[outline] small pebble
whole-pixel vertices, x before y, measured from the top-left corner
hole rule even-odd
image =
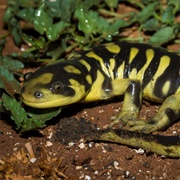
[[[85,148],[85,144],[84,143],[80,143],[78,147],[81,149]]]

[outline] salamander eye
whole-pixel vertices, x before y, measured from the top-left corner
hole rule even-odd
[[[55,82],[52,87],[51,90],[56,93],[60,92],[63,88],[63,84],[60,82]]]
[[[29,72],[25,74],[24,75],[23,77],[25,81],[29,80],[33,73],[34,72]]]
[[[34,94],[34,95],[36,98],[40,98],[43,97],[43,93],[38,91],[37,90]]]

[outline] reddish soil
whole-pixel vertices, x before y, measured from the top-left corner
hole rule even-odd
[[[0,133],[0,179],[14,180],[51,179],[69,179],[73,180],[80,179],[88,180],[93,179],[114,179],[112,180],[121,179],[167,179],[180,180],[180,160],[178,159],[167,158],[151,153],[139,153],[134,149],[126,146],[114,144],[115,143],[93,142],[85,143],[78,134],[88,129],[91,124],[97,125],[97,127],[102,128],[106,127],[109,124],[111,116],[117,114],[121,106],[122,99],[113,101],[80,105],[73,105],[63,109],[61,114],[48,123],[47,127],[38,131],[34,131],[21,135],[15,130],[15,126],[8,116],[2,115],[0,122],[1,126]],[[159,106],[144,102],[140,116],[142,118],[151,118],[156,113]],[[164,135],[180,135],[180,122],[177,122],[166,131],[160,133]],[[3,28],[2,15],[5,9],[6,2],[5,0],[1,0],[0,5],[0,29],[1,35],[7,33]],[[4,54],[8,54],[19,49],[15,47],[11,38],[7,38],[7,45]],[[33,148],[31,152],[27,147],[27,143]],[[176,49],[174,45],[172,49]]]

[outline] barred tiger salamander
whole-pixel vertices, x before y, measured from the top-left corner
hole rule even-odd
[[[120,127],[128,124],[131,127],[130,130],[148,133],[158,130],[163,130],[168,127],[180,117],[180,56],[160,48],[156,48],[146,44],[122,42],[118,42],[116,43],[109,43],[95,47],[77,54],[69,60],[45,66],[39,69],[31,75],[28,75],[22,88],[21,96],[24,103],[35,108],[45,108],[65,106],[75,103],[96,101],[109,99],[116,96],[124,95],[124,102],[121,111],[111,124],[111,126],[119,125]],[[155,102],[163,103],[154,118],[150,122],[138,120],[138,117],[142,102],[142,98]],[[180,137],[176,137],[176,142],[169,142],[165,145],[160,141],[154,145],[154,152],[171,156],[180,157]],[[109,135],[106,131],[105,134],[107,135],[105,140],[111,140],[116,141],[117,137],[121,135],[112,130]],[[137,146],[146,148],[146,144],[151,140],[142,136],[140,142]],[[160,152],[156,149],[161,148],[165,148],[167,146],[167,153]],[[127,139],[127,143],[121,142],[122,143],[131,145],[131,138]],[[153,135],[148,134],[143,136],[153,137]],[[138,132],[130,132],[134,133]]]

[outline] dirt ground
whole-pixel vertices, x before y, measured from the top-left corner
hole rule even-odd
[[[83,131],[85,131],[93,124],[100,128],[106,127],[110,121],[110,117],[118,113],[122,104],[122,99],[117,99],[106,102],[73,105],[63,109],[60,115],[49,122],[47,127],[38,131],[34,131],[27,133],[22,136],[16,132],[14,123],[6,116],[1,113],[0,127],[0,179],[15,180],[50,179],[54,180],[59,179],[69,179],[74,180],[78,179],[87,180],[99,180],[110,179],[114,180],[129,179],[135,180],[156,179],[180,180],[180,160],[168,158],[151,153],[147,153],[139,149],[135,149],[125,146],[112,143],[96,142],[91,142],[85,143],[79,134]],[[151,118],[157,111],[160,106],[144,102],[140,116],[142,118]],[[180,135],[180,122],[177,122],[166,131],[160,133],[164,135]],[[8,32],[3,28],[2,15],[6,6],[6,0],[0,0],[0,31],[1,35]],[[8,54],[19,49],[15,47],[11,38],[7,38],[7,45],[4,54]],[[176,46],[172,47],[177,50]]]

